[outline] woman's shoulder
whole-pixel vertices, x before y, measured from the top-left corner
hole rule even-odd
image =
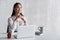
[[[7,19],[10,20],[14,17],[12,16],[11,16]]]
[[[15,18],[15,16],[11,16],[7,19],[11,19]]]
[[[13,18],[11,17],[9,17],[8,20],[9,21]]]

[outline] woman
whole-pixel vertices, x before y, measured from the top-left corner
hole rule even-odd
[[[22,13],[22,7],[21,3],[15,3],[13,9],[13,11],[11,17],[8,18],[8,26],[7,30],[8,36],[7,36],[9,39],[9,35],[10,33],[10,37],[13,32],[15,32],[13,33],[17,32],[17,28],[23,25],[26,25],[26,20],[23,14]],[[12,36],[14,36],[14,38],[17,38],[17,34]]]

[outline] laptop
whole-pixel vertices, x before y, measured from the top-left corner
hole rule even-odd
[[[34,38],[35,36],[35,27],[32,25],[25,25],[27,26],[22,26],[18,27],[17,39],[18,38]]]

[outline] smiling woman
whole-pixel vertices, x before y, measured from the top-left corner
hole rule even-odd
[[[8,33],[7,36],[9,38],[11,38],[12,34],[13,33],[17,33],[17,29],[18,27],[23,25],[27,25],[26,19],[25,18],[23,14],[22,13],[22,7],[21,3],[15,3],[13,9],[13,11],[11,17],[8,18],[8,22],[7,33]],[[14,36],[14,38],[17,38],[17,34],[12,36]]]

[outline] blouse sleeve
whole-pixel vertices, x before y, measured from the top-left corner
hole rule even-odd
[[[16,22],[13,23],[13,22],[12,18],[8,18],[8,24],[10,27],[10,29],[13,33],[16,28]]]
[[[13,24],[13,20],[10,18],[8,18],[8,25],[12,26]]]

